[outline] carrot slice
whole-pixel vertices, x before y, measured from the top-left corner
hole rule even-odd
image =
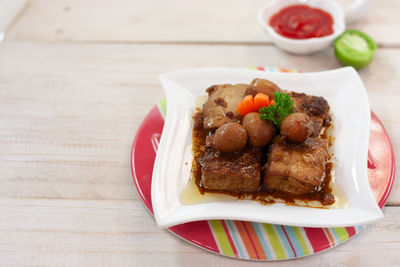
[[[266,108],[271,103],[268,95],[262,93],[258,93],[254,98],[254,105],[257,112],[260,108],[261,108],[265,106]]]
[[[241,102],[240,102],[237,108],[237,111],[240,115],[245,116],[246,113],[247,115],[248,109],[247,111],[247,106],[246,106]]]
[[[251,95],[246,95],[242,101],[239,104],[237,108],[237,112],[243,116],[244,116],[248,113],[254,110],[254,97]]]

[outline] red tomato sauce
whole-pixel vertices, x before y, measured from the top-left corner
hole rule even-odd
[[[306,39],[316,37],[321,37],[329,35],[333,33],[333,19],[331,15],[325,11],[305,5],[292,5],[281,10],[270,18],[269,23],[277,33],[285,37],[296,39]]]

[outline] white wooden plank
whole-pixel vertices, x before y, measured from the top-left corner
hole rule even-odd
[[[215,255],[200,249],[177,238],[168,232],[157,227],[151,217],[144,209],[138,201],[100,201],[46,200],[18,199],[8,200],[1,199],[0,204],[0,265],[5,266],[116,266],[152,266],[156,265],[167,266],[241,266],[246,263],[250,263]],[[385,266],[396,265],[400,259],[400,231],[399,227],[400,213],[400,207],[390,207],[384,209],[385,217],[381,222],[369,226],[360,234],[353,239],[340,246],[320,254],[293,261],[276,262],[277,266]]]
[[[0,34],[1,35],[4,34],[8,27],[12,22],[21,10],[25,4],[27,0],[0,0]],[[0,41],[1,43],[1,40],[2,36],[0,36]]]
[[[0,48],[0,161],[2,167],[0,173],[0,197],[13,198],[110,199],[138,199],[132,187],[129,161],[131,144],[136,131],[145,115],[163,96],[157,76],[161,73],[191,67],[219,66],[238,67],[262,65],[279,66],[310,71],[330,69],[338,66],[331,51],[320,53],[311,58],[290,55],[270,46],[263,46],[149,45],[38,44],[30,43],[6,42]],[[400,86],[399,64],[400,51],[396,49],[381,49],[371,66],[360,72],[368,91],[372,108],[383,121],[392,139],[396,156],[400,150],[400,109],[398,105],[400,96],[396,91]],[[400,184],[397,180],[389,201],[390,205],[400,205]]]
[[[103,0],[32,0],[24,14],[9,32],[8,38],[13,40],[36,41],[132,42],[200,42],[269,43],[269,39],[263,32],[257,21],[257,13],[266,0],[238,1],[227,0],[217,1],[208,0],[196,1],[172,0],[168,1],[152,0],[147,1],[117,0],[113,1]],[[398,13],[400,2],[395,0],[384,0],[382,1],[371,1],[373,6],[367,16],[357,23],[348,27],[364,30],[382,45],[400,45],[400,36],[396,34],[400,24]]]

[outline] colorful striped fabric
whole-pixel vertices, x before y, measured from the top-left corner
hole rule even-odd
[[[220,220],[208,221],[208,222],[221,254],[228,256],[244,259],[257,260],[277,260],[290,259],[305,256],[319,252],[338,245],[352,237],[362,230],[365,226],[353,227],[327,228],[308,228],[266,224],[253,222]]]
[[[336,246],[344,242],[354,236],[362,230],[365,226],[330,228],[308,228],[277,225],[243,221],[219,220],[210,220],[208,224],[217,245],[220,254],[241,259],[254,260],[280,260],[297,258],[313,254]],[[250,69],[274,72],[298,72],[293,70],[269,67],[253,67],[248,69]],[[165,99],[160,102],[160,109],[164,116],[166,111]]]

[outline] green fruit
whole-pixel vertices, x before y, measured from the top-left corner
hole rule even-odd
[[[352,66],[357,69],[363,68],[369,64],[372,60],[374,56],[377,46],[374,40],[366,34],[360,31],[356,30],[347,30],[342,34],[335,40],[334,45],[335,54],[337,59],[342,65],[347,66]]]

